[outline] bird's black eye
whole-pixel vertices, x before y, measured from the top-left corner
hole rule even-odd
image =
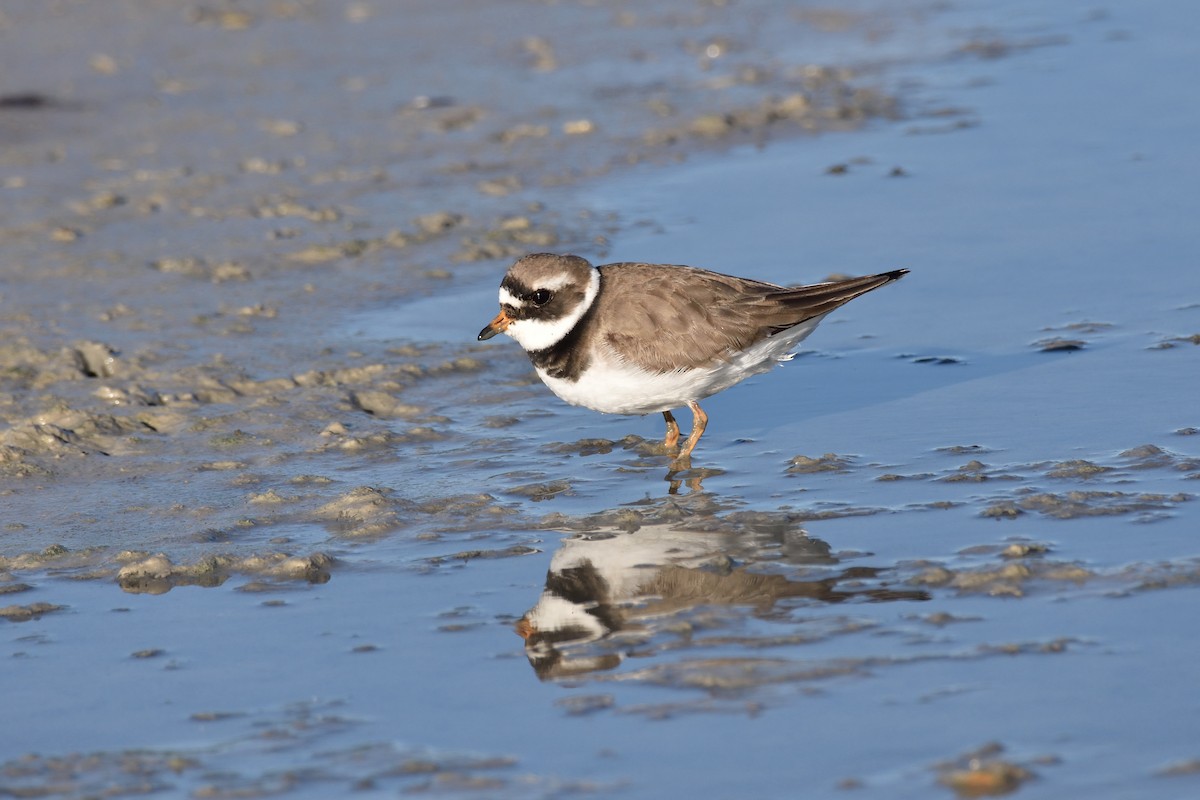
[[[541,307],[547,304],[552,299],[552,292],[546,289],[538,289],[528,294],[527,298],[535,307]]]

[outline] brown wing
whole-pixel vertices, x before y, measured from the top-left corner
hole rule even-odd
[[[594,319],[598,328],[593,334],[627,360],[651,371],[662,372],[702,365],[748,347],[762,339],[833,310],[857,296],[902,277],[906,270],[792,289],[684,266],[625,263],[601,266],[602,284]]]

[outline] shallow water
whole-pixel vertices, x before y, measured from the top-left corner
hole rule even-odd
[[[700,156],[676,168],[641,167],[561,193],[620,222],[605,259],[683,262],[785,283],[908,267],[910,276],[841,310],[818,329],[795,361],[707,401],[710,425],[688,472],[674,474],[654,447],[662,419],[605,417],[561,404],[536,382],[514,342],[470,342],[494,312],[496,276],[479,270],[437,293],[393,308],[342,313],[328,340],[363,349],[420,342],[433,360],[470,355],[485,365],[407,387],[402,398],[447,419],[387,422],[408,440],[325,467],[338,492],[375,486],[367,505],[317,525],[261,511],[251,545],[275,540],[337,558],[330,571],[279,583],[249,567],[204,588],[175,580],[117,585],[53,566],[11,571],[33,588],[8,595],[36,618],[1,622],[6,718],[0,742],[5,788],[58,786],[65,797],[117,786],[205,796],[392,794],[399,790],[482,796],[744,797],[953,795],[938,779],[1031,797],[1188,797],[1196,793],[1199,733],[1193,627],[1200,575],[1196,542],[1200,365],[1200,277],[1194,263],[1199,159],[1192,144],[1200,109],[1180,100],[1196,67],[1188,31],[1196,14],[1182,2],[1112,8],[1103,14],[972,2],[939,13],[909,48],[962,36],[982,45],[956,58],[894,63],[882,73],[920,106],[967,109],[934,132],[938,116]],[[310,467],[299,454],[259,461],[233,450],[263,477],[246,491],[318,492],[289,480]],[[1043,353],[1038,341],[1081,339],[1081,349]],[[178,562],[204,543],[161,542]],[[576,607],[542,595],[547,585],[575,592]],[[584,630],[554,636],[564,621]]]

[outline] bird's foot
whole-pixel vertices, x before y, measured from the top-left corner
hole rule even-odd
[[[678,456],[671,461],[668,467],[668,480],[673,480],[675,473],[691,470],[692,467],[690,454]]]

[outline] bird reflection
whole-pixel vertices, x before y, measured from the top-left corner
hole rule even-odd
[[[733,562],[727,554],[750,545],[761,552],[764,545],[775,551],[771,558],[795,564],[837,564],[827,543],[794,530],[772,536],[773,542],[747,542],[755,536],[682,530],[668,523],[644,525],[634,533],[608,532],[579,534],[566,538],[551,562],[542,594],[535,605],[514,626],[524,640],[526,654],[538,677],[544,680],[613,669],[626,657],[616,642],[602,642],[616,633],[648,629],[668,616],[701,605],[745,606],[754,616],[768,616],[779,600],[801,597],[822,604],[855,600],[873,602],[929,599],[924,591],[890,588],[876,579],[883,570],[869,567],[849,567],[813,580],[794,580],[785,575],[751,571]]]
[[[698,492],[703,491],[702,481],[711,476],[724,474],[724,470],[713,468],[692,467],[691,456],[681,456],[671,461],[664,479],[669,485],[668,494],[673,495],[679,494],[681,487],[686,485],[691,492]]]

